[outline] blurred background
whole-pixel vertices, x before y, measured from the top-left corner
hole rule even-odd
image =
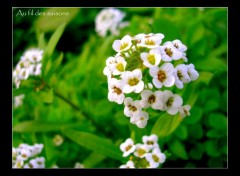
[[[227,8],[116,8],[127,14],[123,21],[128,21],[129,25],[121,30],[119,35],[114,36],[109,33],[104,37],[100,37],[95,30],[95,18],[102,8],[13,8],[13,69],[25,51],[30,48],[35,47],[44,49],[55,30],[65,22],[66,26],[51,58],[57,58],[61,52],[64,57],[59,67],[48,81],[52,88],[56,90],[55,94],[47,94],[23,88],[17,90],[13,89],[13,97],[22,93],[26,94],[20,107],[13,107],[13,148],[22,143],[44,143],[44,149],[42,154],[46,159],[46,167],[51,168],[54,164],[61,168],[72,168],[76,162],[81,162],[86,168],[118,168],[123,162],[115,159],[84,146],[82,141],[69,132],[63,130],[68,129],[90,133],[107,141],[118,147],[126,138],[133,137],[137,141],[144,135],[150,135],[156,122],[161,114],[155,112],[151,114],[146,128],[139,129],[130,123],[123,113],[123,106],[109,101],[107,97],[107,80],[103,72],[107,58],[115,54],[112,45],[115,39],[120,39],[127,34],[133,36],[140,33],[163,33],[165,37],[162,43],[178,39],[188,47],[187,52],[188,64],[193,63],[200,76],[197,80],[184,86],[184,90],[175,90],[182,95],[184,104],[192,104],[191,116],[184,118],[181,122],[161,124],[163,129],[158,133],[161,150],[168,153],[167,161],[161,167],[166,168],[220,168],[227,167],[227,53]],[[34,11],[34,15],[19,15],[19,9],[23,12]],[[54,15],[56,11],[70,14],[60,16]],[[41,15],[42,12],[48,12],[53,14],[48,16]],[[56,134],[62,141],[58,146]],[[64,97],[72,103],[65,102]],[[94,120],[90,120],[84,116],[88,116]],[[76,108],[74,106],[80,107],[81,112]]]

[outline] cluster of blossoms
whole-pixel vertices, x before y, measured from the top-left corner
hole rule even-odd
[[[28,79],[28,77],[32,75],[35,76],[40,75],[41,73],[41,69],[42,65],[41,61],[42,59],[43,51],[38,49],[30,49],[25,52],[23,56],[21,56],[20,60],[17,64],[13,72],[13,77],[16,88],[19,88],[21,81],[24,80]]]
[[[43,157],[36,157],[37,155],[41,153],[43,148],[43,144],[35,144],[31,146],[27,144],[21,144],[16,148],[12,148],[12,168],[45,168],[45,158]]]
[[[154,134],[153,134],[149,136],[143,136],[142,139],[143,144],[137,143],[139,144],[134,144],[133,140],[130,138],[126,139],[126,141],[120,145],[120,148],[123,153],[123,156],[126,157],[130,155],[130,159],[125,165],[121,165],[120,168],[157,168],[161,163],[165,162],[166,157],[164,153],[162,153],[158,144],[158,137]]]
[[[120,29],[128,25],[128,22],[122,22],[123,18],[125,17],[125,13],[117,9],[113,8],[107,8],[102,10],[101,10],[97,16],[96,15],[95,24],[95,29],[99,36],[104,37],[106,36],[108,31],[113,35],[119,35]]]
[[[142,34],[142,33],[133,37],[126,35],[120,40],[115,40],[112,46],[117,53],[113,56],[107,58],[105,67],[103,73],[107,76],[108,82],[108,97],[109,101],[125,105],[124,114],[129,117],[132,124],[136,124],[140,128],[144,128],[147,124],[149,117],[146,109],[151,107],[151,109],[165,111],[172,115],[179,113],[182,118],[189,114],[190,105],[183,105],[182,97],[169,90],[164,90],[165,87],[169,88],[175,85],[177,88],[182,89],[186,83],[188,83],[197,79],[199,75],[195,69],[193,64],[182,64],[188,61],[186,54],[187,47],[179,40],[168,41],[161,45],[164,35],[160,33],[154,34],[153,33],[147,34]]]

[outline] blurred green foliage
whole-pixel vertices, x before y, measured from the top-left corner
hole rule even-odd
[[[127,138],[132,137],[136,142],[140,142],[142,135],[151,135],[151,132],[158,134],[160,147],[168,156],[162,167],[197,168],[214,167],[218,168],[227,167],[227,65],[227,8],[119,8],[126,13],[125,21],[129,21],[130,25],[121,30],[120,35],[101,38],[95,33],[95,17],[102,8],[31,8],[36,12],[69,12],[69,16],[58,16],[28,15],[23,17],[15,15],[20,10],[27,12],[28,8],[13,8],[13,68],[19,60],[24,51],[31,47],[37,47],[44,49],[43,68],[43,78],[49,86],[39,91],[33,85],[31,79],[23,82],[18,90],[13,89],[13,95],[25,94],[22,107],[13,108],[13,146],[17,147],[21,143],[44,143],[44,149],[43,154],[46,158],[46,167],[56,164],[60,167],[73,167],[75,162],[84,163],[85,167],[96,168],[117,168],[126,161],[122,156],[118,146]],[[193,63],[200,76],[197,80],[184,86],[183,90],[175,89],[176,93],[182,95],[184,103],[192,106],[191,115],[181,120],[178,115],[174,116],[154,111],[150,112],[150,119],[146,128],[140,129],[130,123],[123,113],[123,106],[107,101],[107,81],[103,73],[106,59],[113,54],[112,44],[114,40],[119,39],[128,34],[133,36],[139,33],[151,33],[164,33],[163,42],[170,40],[179,39],[188,47],[187,53],[188,63]],[[61,134],[65,140],[61,146],[54,146],[53,139],[55,134]]]

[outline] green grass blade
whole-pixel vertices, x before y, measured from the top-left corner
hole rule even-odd
[[[108,157],[122,161],[126,161],[126,159],[122,157],[122,153],[119,148],[120,147],[117,147],[109,141],[105,139],[99,137],[93,134],[84,132],[76,131],[77,130],[65,129],[67,130],[63,130],[63,134],[67,137],[72,140],[78,144],[99,154],[101,154]]]

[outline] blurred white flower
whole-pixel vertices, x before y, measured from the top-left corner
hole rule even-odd
[[[135,164],[131,161],[129,161],[125,164],[127,165],[121,165],[120,168],[135,168],[134,165]]]
[[[134,144],[133,140],[130,138],[129,138],[125,140],[125,142],[120,145],[120,149],[123,153],[124,158],[125,157],[134,152],[136,148],[136,146]]]
[[[189,105],[185,105],[180,107],[179,108],[180,117],[185,118],[183,117],[190,116],[190,112],[189,112],[191,108],[191,106]]]
[[[99,36],[104,37],[106,36],[108,31],[113,35],[119,35],[120,29],[125,27],[125,26],[129,25],[128,22],[122,22],[123,18],[125,17],[125,13],[124,13],[118,9],[112,8],[105,8],[107,9],[102,9],[96,17],[95,22],[95,29]]]
[[[25,96],[24,94],[21,94],[17,96],[14,96],[14,108],[20,107],[23,103],[23,100]]]

